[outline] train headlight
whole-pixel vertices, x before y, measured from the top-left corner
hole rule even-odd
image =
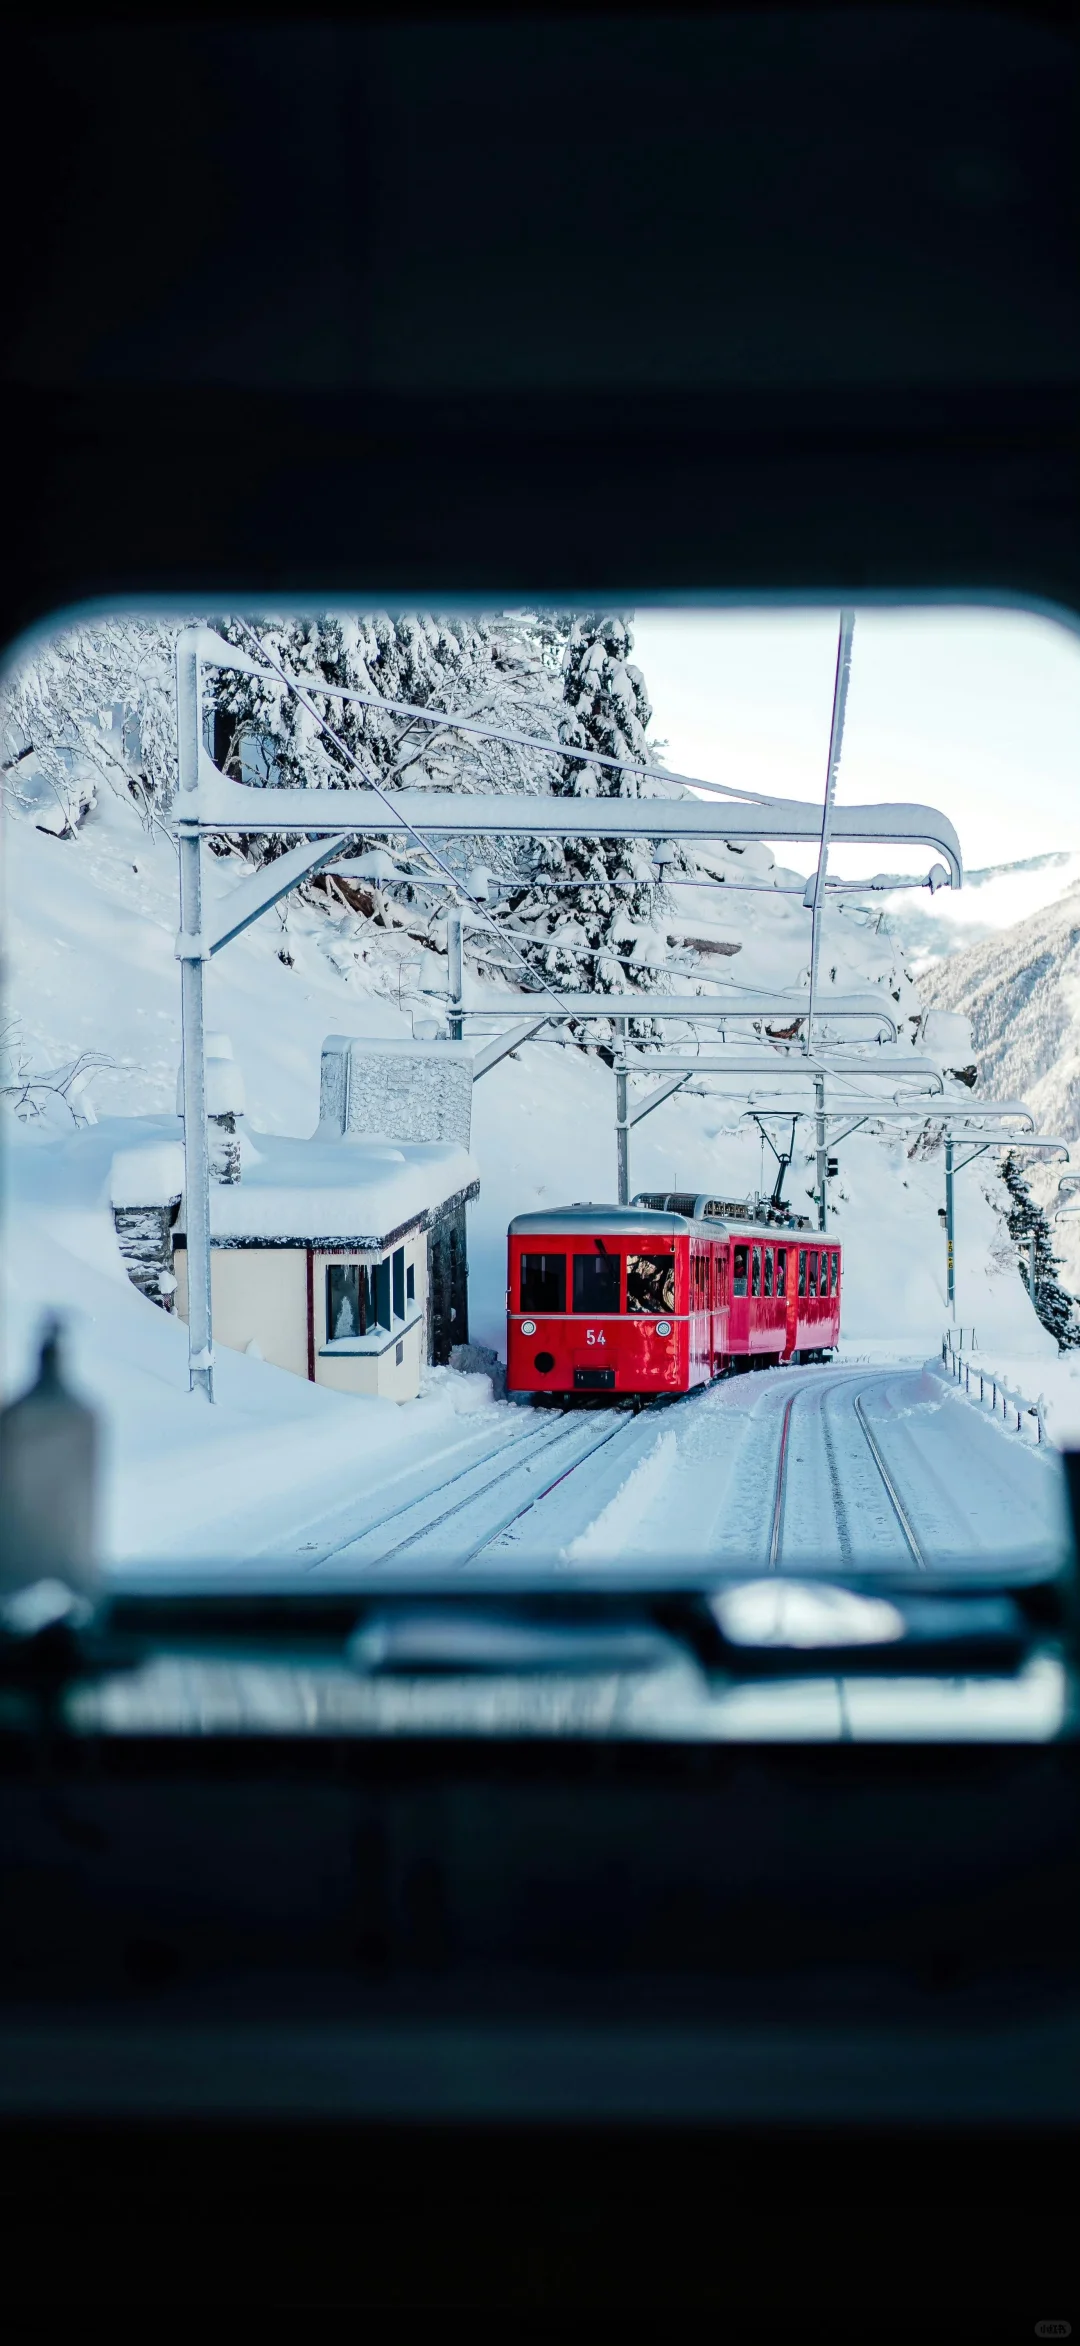
[[[521,1322],[521,1334],[526,1337],[531,1337],[535,1335],[536,1331],[536,1322],[530,1319],[526,1319]]]
[[[672,1331],[672,1325],[670,1321],[666,1320],[657,1321],[656,1328],[656,1333],[658,1337],[667,1337],[671,1335]]]

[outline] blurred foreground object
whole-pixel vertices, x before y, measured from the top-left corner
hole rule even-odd
[[[97,1426],[94,1413],[68,1390],[62,1374],[60,1322],[50,1319],[43,1330],[37,1379],[21,1396],[0,1411],[0,1592],[9,1594],[47,1575],[79,1591],[89,1591],[97,1579],[94,1556]]]

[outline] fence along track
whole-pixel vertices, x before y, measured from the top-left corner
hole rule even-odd
[[[866,1442],[912,1560],[921,1569],[926,1569],[926,1560],[920,1548],[910,1520],[865,1414],[861,1392],[853,1396],[854,1415]],[[814,1386],[804,1385],[785,1403],[774,1493],[769,1554],[769,1568],[775,1570],[782,1568],[782,1544],[791,1414],[797,1401],[802,1395],[815,1392]],[[845,1380],[837,1380],[835,1389],[841,1389]]]

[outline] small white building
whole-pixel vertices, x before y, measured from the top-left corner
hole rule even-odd
[[[207,1070],[211,1133],[211,1285],[215,1344],[247,1352],[336,1390],[403,1400],[416,1396],[424,1362],[446,1362],[453,1347],[468,1341],[466,1205],[480,1187],[468,1146],[472,1055],[450,1044],[389,1044],[333,1037],[324,1046],[320,1127],[309,1140],[242,1131],[242,1091],[225,1038],[207,1038]],[[187,1317],[187,1271],[180,1140],[165,1138],[173,1119],[148,1119],[144,1143],[118,1153],[113,1162],[112,1203],[121,1250],[140,1290]],[[426,1127],[429,1137],[409,1137],[408,1125]],[[359,1129],[360,1104],[373,1131]]]

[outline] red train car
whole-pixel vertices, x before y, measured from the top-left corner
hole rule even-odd
[[[841,1248],[805,1225],[759,1219],[715,1198],[645,1196],[627,1207],[586,1204],[518,1216],[508,1235],[507,1389],[559,1398],[605,1393],[645,1396],[685,1392],[726,1371],[826,1357],[839,1339]]]

